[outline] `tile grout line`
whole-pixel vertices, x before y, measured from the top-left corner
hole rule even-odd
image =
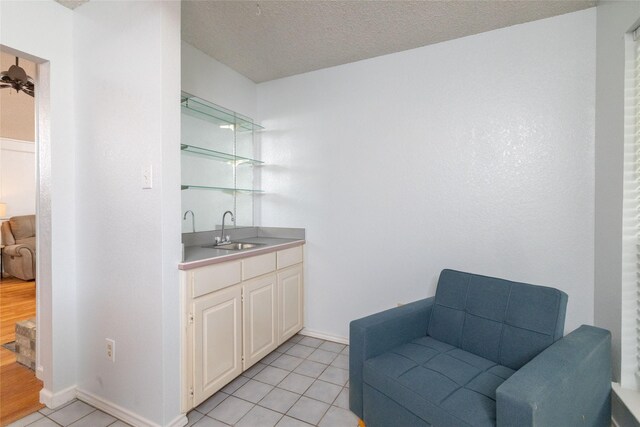
[[[44,416],[43,414],[43,418],[41,418],[25,426],[26,427],[28,427],[40,421],[44,418],[45,418],[49,420],[58,426],[62,426],[62,425],[47,416]]]
[[[88,416],[93,413],[97,411],[98,409],[92,406],[93,405],[88,405],[93,408],[94,408],[94,410],[90,412],[76,420],[69,424],[68,426],[72,426],[75,423]],[[86,402],[82,402],[85,403],[86,405]],[[115,418],[114,416],[113,418]]]
[[[28,427],[45,418],[49,420],[59,426],[64,427],[64,425],[53,419],[50,416],[69,406],[77,401],[82,402],[94,409],[93,410],[76,420],[75,420],[66,427],[71,427],[72,425],[94,413],[100,411],[113,418],[115,418],[113,422],[107,425],[107,427],[111,426],[119,422],[125,422],[103,411],[101,411],[97,408],[89,404],[78,399],[74,399],[74,401],[68,403],[47,415],[42,414],[38,411],[43,417],[25,426]]]
[[[276,424],[282,420],[286,416],[306,423],[307,421],[300,419],[288,414],[288,411],[296,405],[302,397],[321,403],[329,406],[324,411],[315,426],[318,426],[332,407],[336,407],[337,409],[348,410],[334,404],[340,395],[347,387],[348,379],[345,384],[340,385],[324,380],[319,379],[329,367],[349,372],[347,369],[332,365],[339,356],[342,355],[348,358],[348,354],[344,354],[345,349],[349,348],[349,345],[339,344],[344,346],[338,351],[321,349],[320,347],[327,342],[333,343],[332,341],[324,340],[316,347],[312,347],[301,342],[305,337],[295,342],[283,352],[279,349],[291,340],[284,343],[269,354],[278,353],[279,355],[269,363],[262,362],[268,355],[256,363],[252,367],[259,363],[263,363],[265,367],[251,377],[240,375],[248,380],[231,393],[226,393],[221,390],[218,392],[228,395],[214,407],[208,413],[204,414],[195,408],[193,410],[219,422],[223,421],[208,415],[231,396],[238,399],[253,405],[241,418],[238,422],[244,418],[247,414],[257,406],[261,408],[269,410],[281,415]],[[259,404],[265,397],[275,389],[286,391],[297,395],[297,399],[284,413]],[[247,400],[234,394],[251,380],[270,386],[272,389],[256,403]],[[321,381],[332,385],[339,386],[340,390],[331,403],[325,402],[304,394],[307,392],[316,381]],[[314,381],[301,393],[294,392],[278,386],[292,373],[312,379]],[[275,385],[267,383],[254,378],[268,367],[284,370],[289,373]],[[314,363],[324,365],[323,370],[315,377],[294,371],[303,363],[307,360]],[[291,356],[303,360],[291,370],[271,365],[283,355]],[[331,353],[335,355],[329,364],[308,359],[318,349]],[[296,345],[300,345],[314,350],[306,357],[300,357],[286,352]],[[198,424],[199,420],[193,424]]]
[[[305,422],[305,421],[286,413],[299,402],[302,397],[327,405],[327,409],[324,410],[318,422],[321,422],[332,407],[341,408],[334,404],[342,392],[347,388],[346,383],[340,386],[340,390],[336,397],[329,403],[304,394],[318,381],[324,382],[336,386],[340,385],[320,378],[327,370],[330,367],[348,372],[348,369],[333,365],[339,355],[349,356],[343,352],[350,346],[339,343],[334,343],[343,346],[339,351],[329,350],[321,348],[326,342],[333,343],[332,341],[303,336],[298,334],[269,354],[277,353],[279,355],[269,363],[258,361],[266,366],[251,377],[240,374],[248,380],[231,393],[223,392],[221,389],[219,392],[227,396],[207,413],[200,412],[197,408],[192,409],[202,415],[220,422],[223,422],[209,415],[212,411],[225,401],[231,396],[235,398],[251,404],[251,408],[239,421],[243,419],[247,414],[257,406],[264,409],[274,412],[281,416],[276,423],[280,422],[285,416]],[[297,399],[295,401],[286,412],[280,412],[262,405],[259,403],[267,396],[265,395],[255,403],[239,397],[234,394],[247,383],[252,380],[271,387],[267,395],[276,389],[282,390],[297,395]],[[280,384],[292,373],[314,380],[300,393],[279,387]],[[287,372],[286,376],[276,384],[269,384],[254,377],[270,366]],[[325,366],[316,377],[300,372],[294,372],[304,361],[308,361]],[[277,366],[271,365],[276,361],[283,355],[303,360],[292,369],[287,369]],[[43,417],[27,425],[29,426],[45,418],[57,425],[62,425],[50,417],[52,415],[81,400],[75,398],[53,411],[47,414],[40,412],[41,410],[34,412],[39,414]],[[335,354],[329,363],[319,362],[320,361],[309,359],[317,349],[325,352]],[[313,350],[305,357],[301,357],[287,352],[297,345]],[[76,423],[99,410],[86,402],[82,402],[92,408],[90,412],[74,421],[69,425]],[[300,342],[307,338],[319,341],[318,345],[314,347]],[[108,425],[108,427],[122,421],[109,414],[106,414],[116,419]],[[286,344],[290,344],[283,352],[279,349]],[[293,342],[296,336],[300,338]],[[198,424],[199,420],[193,424]]]

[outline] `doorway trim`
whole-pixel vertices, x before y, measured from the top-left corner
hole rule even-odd
[[[52,367],[53,346],[52,339],[52,311],[53,303],[51,240],[52,230],[51,223],[51,173],[50,88],[50,63],[40,60],[37,64],[35,112],[36,111],[36,139],[35,143],[36,155],[36,281],[36,375],[44,384],[43,391],[51,389],[53,376],[51,371]],[[41,402],[43,396],[41,391]]]
[[[52,325],[53,315],[52,245],[51,184],[52,180],[51,165],[51,119],[50,84],[50,62],[44,59],[12,48],[0,43],[0,49],[5,52],[31,61],[36,64],[35,120],[36,128],[35,134],[36,212],[36,368],[35,373],[37,378],[43,382],[43,388],[40,392],[40,401],[50,407],[54,407],[71,400],[66,392],[52,394],[53,386],[53,332]]]

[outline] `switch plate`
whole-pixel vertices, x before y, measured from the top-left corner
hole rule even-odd
[[[152,165],[148,165],[144,166],[142,172],[142,188],[145,189],[152,189],[153,177]]]
[[[106,350],[107,358],[113,363],[115,363],[115,340],[111,339],[106,339]]]

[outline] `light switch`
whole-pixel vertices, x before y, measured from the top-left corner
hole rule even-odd
[[[151,189],[152,187],[153,178],[152,173],[152,165],[148,165],[143,167],[142,174],[142,188],[145,189]]]

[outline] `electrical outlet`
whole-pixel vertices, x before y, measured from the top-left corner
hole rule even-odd
[[[106,339],[106,350],[107,358],[113,363],[115,363],[115,340],[111,339]]]

